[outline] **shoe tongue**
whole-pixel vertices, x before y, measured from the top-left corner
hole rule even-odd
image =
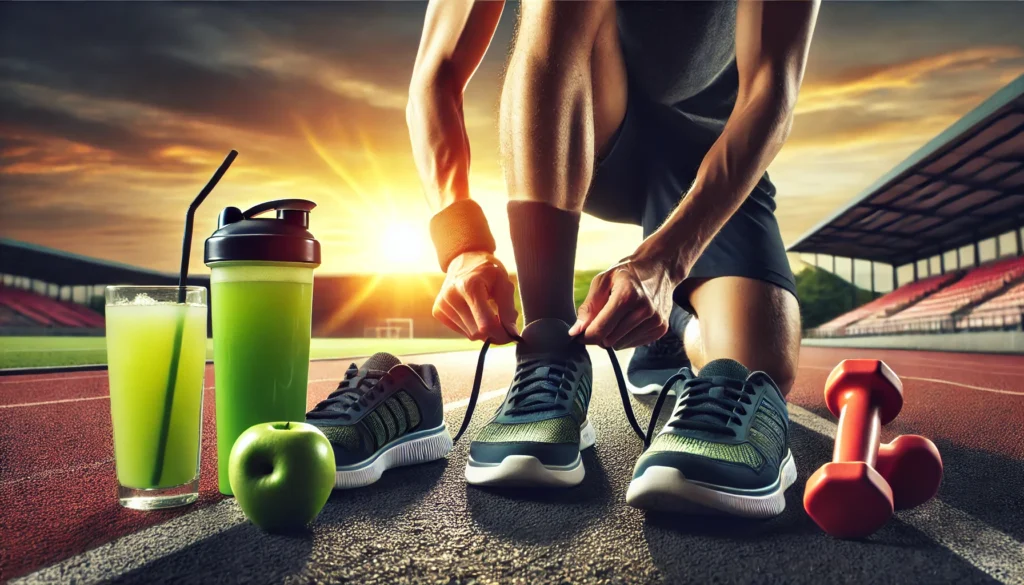
[[[746,380],[749,374],[749,370],[737,361],[729,359],[718,359],[710,362],[703,366],[699,371],[699,377],[703,378],[720,377],[741,380]]]
[[[401,364],[401,361],[396,357],[388,353],[382,352],[378,352],[366,360],[362,365],[360,370],[373,370],[387,372],[393,367]]]
[[[568,333],[571,326],[558,318],[547,318],[534,321],[525,327],[521,334],[523,341],[517,345],[517,354],[527,354],[559,351],[569,345],[572,340]]]

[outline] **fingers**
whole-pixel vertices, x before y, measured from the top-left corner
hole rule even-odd
[[[459,334],[466,337],[470,337],[470,333],[464,329],[460,319],[455,311],[445,302],[439,298],[435,303],[432,311],[432,315],[445,326]]]
[[[586,298],[577,310],[577,322],[569,329],[569,335],[574,336],[588,329],[593,320],[606,305],[610,297],[612,280],[605,272],[596,276],[592,282]]]
[[[498,309],[498,316],[500,321],[507,330],[517,335],[519,334],[517,327],[518,313],[515,307],[514,298],[515,291],[513,285],[507,276],[501,275],[496,279],[493,289],[493,297]]]
[[[623,349],[648,344],[660,338],[668,332],[669,327],[667,321],[658,315],[654,315],[643,322],[638,326],[618,340],[613,347],[616,349]]]
[[[604,345],[607,347],[617,347],[621,339],[630,334],[654,315],[654,309],[650,304],[645,302],[629,310],[618,323],[604,339]]]
[[[490,339],[493,343],[504,344],[512,341],[508,331],[516,332],[515,321],[517,314],[511,298],[505,300],[511,307],[511,312],[506,308],[506,317],[512,322],[506,326],[500,320],[497,302],[492,300],[492,294],[481,279],[471,279],[466,281],[460,281],[445,287],[435,302],[432,315],[446,326],[472,340]],[[505,296],[511,297],[510,290]]]
[[[640,298],[634,287],[630,286],[617,285],[613,289],[608,300],[586,328],[584,334],[584,340],[588,343],[596,344],[605,347],[609,347],[606,343],[609,334],[633,308],[633,303]]]
[[[476,338],[480,340],[489,339],[496,343],[502,344],[512,342],[499,320],[495,304],[492,304],[492,295],[487,286],[480,279],[474,279],[466,282],[460,291],[468,306],[471,313],[472,322],[475,327]]]
[[[453,309],[462,325],[463,329],[468,333],[468,337],[473,340],[480,340],[480,328],[477,323],[472,310],[467,299],[467,295],[461,290],[452,290],[446,295],[445,299],[449,306]]]

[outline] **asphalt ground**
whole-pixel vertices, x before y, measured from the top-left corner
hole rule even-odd
[[[0,379],[0,580],[22,577],[15,582],[116,582],[591,583],[834,583],[1024,583],[1024,358],[970,354],[805,348],[791,402],[791,445],[801,476],[787,494],[786,513],[768,521],[646,513],[626,506],[624,496],[640,444],[627,425],[606,353],[594,349],[595,391],[590,416],[597,433],[597,446],[583,454],[588,475],[581,486],[559,492],[468,488],[462,477],[468,446],[465,438],[445,460],[387,472],[380,482],[366,488],[334,493],[310,531],[292,536],[268,536],[245,520],[234,501],[216,494],[212,377],[208,371],[200,503],[174,512],[144,513],[121,509],[116,500],[106,380],[102,372]],[[924,434],[935,441],[943,455],[946,474],[938,498],[917,509],[898,513],[888,525],[867,540],[841,541],[824,535],[802,510],[802,491],[808,475],[831,457],[834,421],[822,402],[822,388],[829,371],[841,358],[882,357],[904,379],[906,402],[900,417],[882,430],[884,441],[903,433]],[[449,428],[461,422],[476,360],[475,351],[415,357],[416,361],[434,363],[441,373]],[[512,348],[494,348],[488,357],[483,396],[468,436],[484,425],[512,375]],[[311,363],[310,404],[330,393],[348,362]],[[646,422],[650,401],[634,402],[640,420]]]

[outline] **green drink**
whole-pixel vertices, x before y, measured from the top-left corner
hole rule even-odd
[[[177,303],[178,287],[107,287],[106,332],[111,413],[115,448],[115,462],[122,506],[141,509],[153,509],[181,505],[197,500],[202,405],[206,352],[206,290],[200,287],[187,287],[185,304]],[[177,364],[172,363],[177,352]]]
[[[216,299],[213,316],[216,383],[218,454],[229,454],[236,438],[251,426],[263,422],[304,421],[309,362],[313,269],[302,265],[288,266],[218,265],[211,275],[212,295]],[[222,493],[231,494],[228,479],[228,459],[226,455],[218,458],[219,485]]]
[[[235,441],[248,428],[261,422],[304,421],[308,378],[312,304],[313,270],[320,262],[320,246],[308,231],[309,212],[316,204],[301,200],[280,200],[259,205],[243,213],[235,208],[224,209],[219,220],[219,228],[206,242],[205,263],[211,267],[219,486],[221,494],[232,495],[229,479],[229,457]],[[271,209],[277,211],[277,219],[254,217]]]

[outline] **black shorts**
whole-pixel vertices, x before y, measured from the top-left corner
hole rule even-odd
[[[654,232],[677,206],[693,182],[700,164],[719,134],[712,123],[706,124],[673,107],[660,104],[646,98],[631,85],[626,115],[605,158],[599,161],[584,208],[586,213],[608,221],[642,226],[644,238]],[[786,254],[775,215],[775,190],[766,173],[741,206],[714,238],[692,268],[687,279],[677,290],[675,302],[689,311],[693,312],[685,293],[689,279],[706,279],[724,276],[740,276],[769,282],[796,295],[795,281]]]

